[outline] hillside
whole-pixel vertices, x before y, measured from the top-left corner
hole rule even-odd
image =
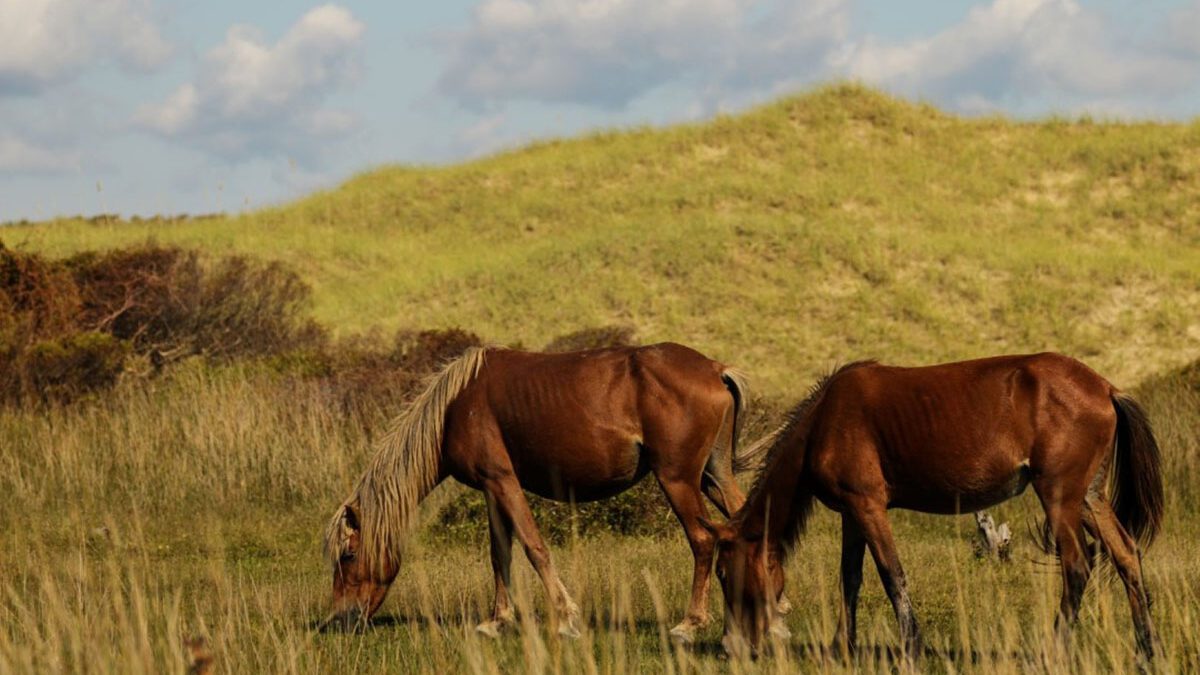
[[[913,364],[1004,352],[1056,349],[1081,357],[1123,387],[1200,356],[1200,124],[1102,123],[1084,119],[1020,123],[1001,118],[961,119],[855,86],[834,86],[703,124],[612,132],[543,143],[464,164],[437,168],[383,167],[291,205],[225,218],[93,223],[73,218],[0,229],[8,246],[59,255],[153,239],[219,253],[242,252],[284,261],[302,272],[315,290],[314,316],[342,335],[369,329],[464,327],[497,342],[536,346],[574,329],[605,324],[632,324],[641,340],[680,340],[749,370],[768,394],[798,393],[815,373],[838,361],[871,357]]]

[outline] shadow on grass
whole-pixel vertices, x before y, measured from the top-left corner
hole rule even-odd
[[[403,611],[377,615],[367,622],[348,627],[335,623],[322,627],[322,621],[310,621],[307,626],[310,630],[328,634],[359,634],[379,630],[420,627],[427,629],[472,628],[484,618],[464,616],[460,614],[449,615],[409,613]],[[905,659],[906,655],[900,645],[882,644],[859,644],[847,659],[843,652],[826,643],[788,643],[785,648],[798,660],[819,664],[836,664],[851,665],[863,661],[896,663]],[[1021,661],[1029,656],[1018,650],[944,648],[925,646],[918,661],[932,659],[938,662],[978,665],[982,663],[1002,661]],[[637,635],[655,638],[664,628],[653,618],[636,618],[631,621],[616,622],[600,620],[589,624],[585,629],[600,634],[622,633],[632,628]],[[696,657],[719,659],[728,658],[719,639],[698,640],[684,648]],[[519,621],[516,626],[501,636],[500,640],[517,636],[525,628]],[[540,617],[535,624],[537,630],[548,630],[548,623]],[[771,652],[767,651],[755,660],[770,660]]]
[[[477,623],[459,615],[437,615],[430,616],[422,614],[400,612],[396,613],[378,614],[367,621],[348,624],[337,621],[327,622],[323,619],[314,620],[307,623],[306,628],[311,631],[330,634],[345,633],[362,633],[374,630],[389,630],[407,626],[439,627],[445,628],[469,625],[473,626]]]
[[[976,665],[980,663],[1007,660],[1022,660],[1028,655],[1018,650],[1004,650],[990,649],[982,650],[951,647],[942,649],[926,646],[921,649],[920,658]],[[839,649],[835,649],[831,644],[810,642],[790,645],[790,650],[794,656],[805,660],[838,663],[847,663],[846,655]],[[849,656],[850,664],[859,659],[895,662],[908,658],[900,645],[860,644]]]

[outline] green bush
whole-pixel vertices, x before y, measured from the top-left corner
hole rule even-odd
[[[575,504],[550,500],[527,493],[534,519],[542,535],[553,544],[562,545],[576,536],[584,537],[601,533],[642,536],[662,535],[678,531],[680,527],[655,479],[649,475],[632,489],[611,498],[594,502]],[[484,545],[488,536],[488,519],[486,502],[481,492],[469,490],[455,497],[439,512],[434,526],[427,528],[427,536],[444,541],[463,541]]]
[[[586,328],[553,338],[544,348],[546,352],[566,352],[609,347],[625,346],[634,344],[635,331],[633,327],[621,325],[609,325],[600,327]]]
[[[129,350],[128,343],[108,334],[90,331],[69,335],[35,344],[26,353],[22,365],[26,394],[44,401],[69,401],[91,392],[111,387],[122,373]]]
[[[1193,510],[1200,506],[1200,487],[1194,477],[1200,474],[1200,430],[1197,414],[1200,409],[1200,359],[1185,366],[1151,378],[1144,382],[1131,393],[1151,412],[1151,423],[1162,452],[1163,474],[1166,485],[1168,511]]]

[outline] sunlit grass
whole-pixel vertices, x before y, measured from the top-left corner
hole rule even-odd
[[[1121,584],[1096,574],[1072,648],[1063,651],[1051,637],[1060,581],[1054,562],[1039,552],[1024,529],[1038,513],[1031,494],[994,511],[1018,531],[1013,561],[1005,564],[972,556],[972,520],[893,512],[897,540],[930,652],[914,665],[898,659],[895,619],[868,561],[860,616],[863,650],[847,664],[825,650],[836,626],[838,538],[836,515],[821,509],[788,569],[789,596],[797,606],[787,620],[795,637],[755,663],[729,662],[718,653],[721,600],[712,590],[713,621],[692,649],[681,650],[666,642],[665,633],[682,615],[690,583],[691,557],[679,533],[660,538],[595,536],[556,546],[553,554],[584,611],[587,629],[578,642],[559,642],[546,631],[542,587],[519,552],[514,565],[521,629],[494,642],[478,636],[472,629],[490,611],[491,579],[486,546],[448,541],[432,532],[419,534],[404,561],[404,569],[376,623],[363,634],[316,634],[310,629],[326,609],[329,575],[319,552],[319,531],[366,457],[370,438],[322,404],[321,391],[250,368],[196,368],[180,369],[150,384],[129,381],[104,398],[64,410],[3,412],[0,427],[6,442],[0,474],[0,550],[0,672],[181,672],[188,662],[183,637],[205,636],[220,672],[334,672],[389,669],[410,672],[895,672],[1122,672],[1135,664],[1132,628]],[[1156,422],[1166,461],[1168,506],[1165,535],[1145,557],[1166,673],[1199,667],[1200,562],[1193,553],[1200,526],[1191,479],[1200,469],[1200,391],[1195,380],[1169,376],[1138,392]]]
[[[642,340],[679,339],[751,370],[770,394],[785,396],[832,361],[869,356],[915,363],[997,353],[1057,349],[1083,358],[1121,384],[1196,357],[1200,331],[1200,124],[1102,123],[1087,119],[1016,122],[1000,118],[961,119],[855,86],[835,86],[697,125],[600,133],[577,139],[546,142],[461,165],[436,168],[382,168],[287,206],[214,219],[91,223],[71,218],[3,230],[5,243],[59,255],[153,239],[219,253],[240,252],[288,261],[315,286],[315,316],[338,332],[463,326],[498,342],[536,345],[580,327],[617,322],[635,325]]]

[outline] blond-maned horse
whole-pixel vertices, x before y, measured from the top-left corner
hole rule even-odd
[[[641,347],[624,347],[551,354],[473,347],[439,373],[395,423],[349,497],[336,509],[325,534],[326,553],[333,570],[333,609],[325,624],[355,625],[376,613],[399,570],[405,532],[411,525],[418,503],[447,477],[483,492],[488,506],[495,591],[493,616],[477,626],[480,632],[494,636],[515,623],[509,592],[512,534],[517,536],[546,588],[553,623],[561,635],[578,636],[578,608],[562,583],[534,521],[523,490],[556,500],[592,501],[620,494],[652,472],[684,529],[695,560],[692,592],[685,619],[671,631],[675,640],[692,641],[696,629],[708,621],[707,597],[715,540],[700,522],[706,516],[705,495],[727,516],[741,507],[745,498],[734,479],[738,431],[747,389],[742,374],[683,345],[667,343]]]

